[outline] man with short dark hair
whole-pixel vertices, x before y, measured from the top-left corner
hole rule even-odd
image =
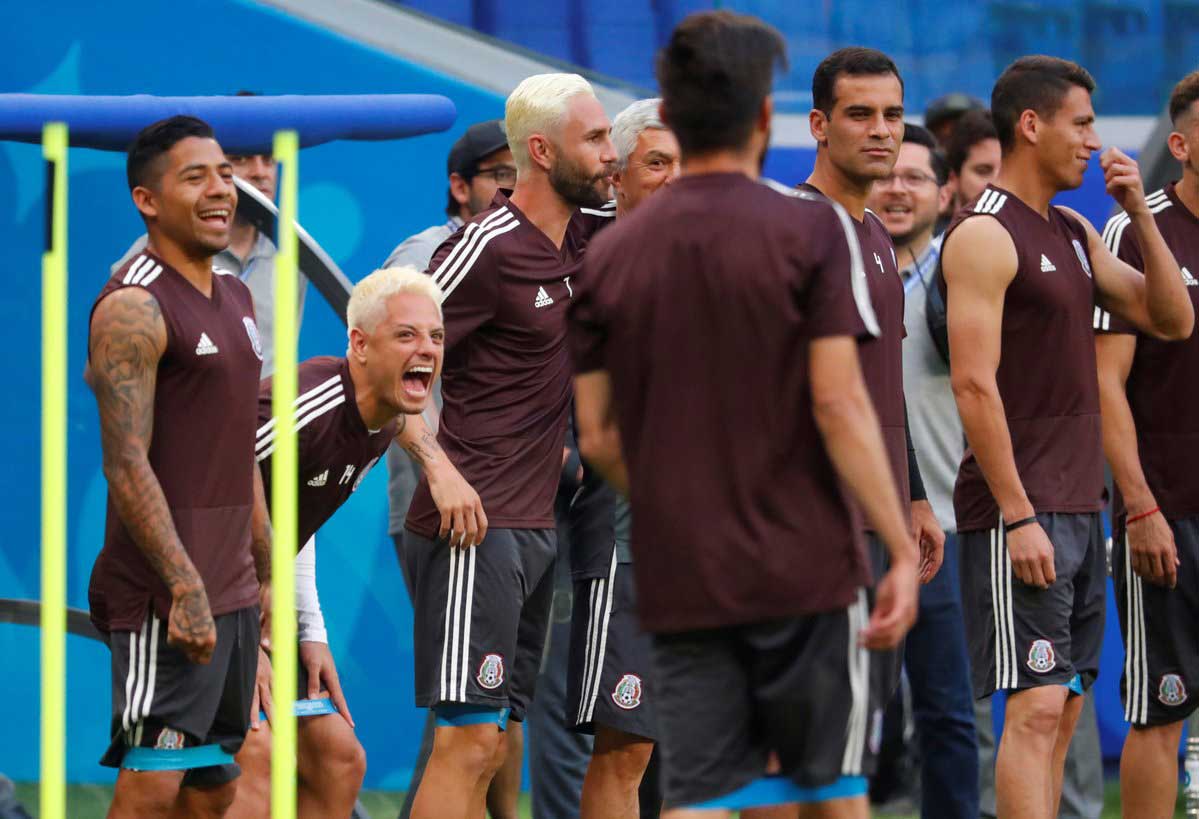
[[[1163,343],[1098,307],[1094,317],[1105,452],[1114,478],[1112,567],[1126,659],[1121,685],[1126,720],[1132,724],[1121,755],[1121,802],[1125,818],[1173,816],[1177,791],[1177,750],[1184,722],[1199,703],[1192,692],[1199,690],[1199,595],[1199,492],[1194,487],[1193,465],[1199,457],[1199,427],[1191,413],[1178,411],[1193,404],[1192,391],[1199,365],[1199,336],[1192,334],[1184,343]],[[1182,179],[1146,197],[1154,219],[1181,269],[1188,296],[1199,311],[1199,76],[1195,71],[1175,85],[1168,108],[1174,129],[1167,139],[1171,153],[1182,165]],[[1110,250],[1137,269],[1146,266],[1131,214],[1122,212],[1110,219],[1103,234]]]
[[[120,768],[109,817],[166,817],[186,805],[187,815],[221,817],[233,801],[239,770],[232,760],[248,729],[259,649],[259,602],[267,603],[270,578],[270,532],[261,480],[252,456],[262,350],[249,289],[235,277],[214,269],[213,258],[228,246],[237,199],[232,167],[206,122],[176,115],[142,130],[127,154],[127,183],[148,231],[147,248],[115,272],[101,292],[91,314],[86,380],[96,396],[109,498],[104,545],[94,565],[89,588],[92,620],[107,636],[112,655],[112,742],[102,762]]]
[[[952,195],[951,214],[979,196],[1000,171],[1001,155],[997,133],[989,111],[975,110],[966,113],[959,119],[951,132],[945,148],[949,171],[948,186]]]
[[[942,569],[920,592],[919,616],[905,643],[904,662],[910,684],[911,706],[919,742],[921,811],[922,817],[978,817],[979,768],[958,573],[958,547],[952,505],[953,484],[962,453],[962,432],[949,383],[949,369],[933,340],[926,319],[926,298],[939,259],[939,243],[932,237],[938,213],[950,197],[945,159],[929,130],[907,122],[892,175],[875,181],[866,204],[879,216],[895,244],[904,292],[904,323],[908,331],[902,347],[903,375],[911,432],[929,501],[946,536]]]
[[[922,556],[921,581],[929,583],[941,564],[944,535],[929,504],[908,427],[902,368],[902,343],[904,336],[904,287],[897,270],[897,256],[887,229],[876,214],[867,210],[866,201],[874,185],[892,176],[904,133],[902,80],[891,58],[875,49],[848,47],[832,53],[817,66],[812,81],[813,109],[809,116],[811,132],[818,145],[814,170],[800,189],[821,194],[840,204],[851,217],[866,269],[866,280],[882,333],[860,344],[862,373],[880,420],[892,473]],[[883,700],[889,702],[900,679],[901,659],[899,651],[876,655],[873,667]],[[887,548],[876,533],[867,527],[866,540],[877,580],[886,569]]]
[[[1104,545],[1099,512],[1104,502],[1099,393],[1091,317],[1095,302],[1152,336],[1179,340],[1190,335],[1195,317],[1180,270],[1153,219],[1135,162],[1113,147],[1100,156],[1108,190],[1125,209],[1143,252],[1145,275],[1110,254],[1097,232],[1073,211],[1050,203],[1059,192],[1079,187],[1091,155],[1101,147],[1094,129],[1091,76],[1076,63],[1038,55],[1018,59],[1003,72],[992,93],[992,111],[1003,154],[1000,174],[970,209],[959,212],[944,239],[941,264],[948,301],[951,382],[968,443],[953,497],[962,553],[963,596],[976,697],[1007,691],[1005,722],[996,768],[998,816],[1049,818],[1057,814],[1064,758],[1083,701],[1079,695],[1095,680],[1103,629],[1105,589]]]
[[[973,112],[985,110],[985,104],[976,97],[960,92],[952,92],[932,100],[927,106],[924,115],[924,126],[932,134],[939,144],[946,144],[957,125],[963,117]]]
[[[721,11],[694,14],[679,24],[657,60],[662,120],[679,139],[684,173],[597,239],[588,254],[571,315],[580,452],[631,503],[633,566],[643,594],[638,602],[643,627],[652,634],[667,817],[721,816],[746,807],[807,802],[818,815],[866,817],[865,778],[874,760],[867,729],[879,705],[870,688],[870,650],[895,647],[914,617],[918,556],[893,483],[881,435],[858,365],[857,338],[878,333],[853,228],[841,208],[823,197],[759,181],[773,109],[773,68],[786,60],[782,36],[756,18]],[[892,551],[892,568],[879,585],[874,613],[867,612],[871,571],[854,509],[842,488],[852,492]],[[771,435],[730,435],[730,424]]]
[[[263,350],[263,376],[273,374],[274,354],[274,260],[277,250],[271,237],[261,233],[253,223],[235,213],[228,247],[219,252],[214,259],[214,268],[236,275],[247,285],[253,297]],[[248,182],[271,202],[275,199],[278,173],[272,154],[240,154],[226,152],[235,175]],[[144,234],[137,238],[121,258],[110,268],[114,272],[144,250],[148,237]],[[301,271],[297,276],[297,332],[302,318],[308,281]],[[256,96],[252,91],[238,91],[237,96]]]

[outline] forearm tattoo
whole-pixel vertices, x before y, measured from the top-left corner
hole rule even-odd
[[[157,365],[165,347],[165,327],[157,301],[149,294],[135,287],[109,295],[96,311],[91,325],[90,344],[91,380],[99,411],[104,470],[113,502],[124,525],[153,568],[175,597],[195,589],[203,592],[202,581],[178,537],[164,493],[147,459],[152,434]]]
[[[426,467],[438,461],[444,454],[431,430],[424,429],[417,438],[402,445],[405,449],[417,462]]]

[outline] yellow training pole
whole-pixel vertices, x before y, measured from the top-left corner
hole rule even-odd
[[[294,425],[294,404],[297,394],[296,326],[297,300],[298,244],[294,226],[298,208],[298,137],[296,131],[278,131],[274,138],[274,159],[282,167],[278,227],[278,252],[275,258],[273,414],[275,419],[275,436],[272,460],[272,484],[271,515],[274,535],[272,553],[272,644],[274,709],[271,778],[271,819],[293,819],[296,815],[296,721],[294,713],[297,678],[297,635],[294,561],[298,550],[297,495],[298,456]]]
[[[68,128],[64,123],[47,123],[43,129],[43,154],[49,168],[47,244],[42,261],[42,362],[41,635],[41,733],[40,756],[40,815],[45,819],[65,819],[66,530],[67,330],[67,169]]]

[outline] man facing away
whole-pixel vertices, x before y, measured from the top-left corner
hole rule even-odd
[[[1181,339],[1190,335],[1194,315],[1180,272],[1152,217],[1135,163],[1113,147],[1100,157],[1108,190],[1125,209],[1145,254],[1145,275],[1111,255],[1091,225],[1069,209],[1049,204],[1057,193],[1080,186],[1090,156],[1101,147],[1094,129],[1091,76],[1077,64],[1051,57],[1022,57],[1007,68],[993,89],[991,108],[1003,153],[1001,173],[973,205],[958,213],[944,240],[941,262],[947,294],[951,381],[968,444],[955,487],[954,504],[961,549],[964,606],[976,697],[1007,690],[1005,725],[996,766],[997,813],[1001,817],[1049,817],[1057,815],[1064,759],[1082,703],[1081,695],[1097,675],[1104,616],[1104,547],[1099,515],[1104,491],[1098,391],[1090,316],[1096,303],[1153,336]]]
[[[1098,307],[1095,314],[1096,350],[1103,421],[1104,447],[1114,480],[1112,566],[1126,658],[1121,685],[1126,720],[1131,724],[1121,755],[1121,800],[1124,816],[1151,819],[1173,816],[1177,791],[1177,751],[1184,721],[1196,708],[1193,692],[1199,687],[1199,645],[1194,630],[1199,608],[1199,493],[1194,489],[1193,466],[1199,455],[1199,430],[1188,408],[1199,365],[1199,339],[1193,334],[1182,343],[1163,342]],[[1182,178],[1147,196],[1145,201],[1170,251],[1181,266],[1182,279],[1193,306],[1199,292],[1199,184],[1199,75],[1196,71],[1177,83],[1170,98],[1169,111],[1174,129],[1167,139],[1171,154],[1182,164]],[[1102,235],[1111,251],[1138,270],[1147,266],[1136,210],[1113,216]]]
[[[895,647],[915,616],[918,556],[892,479],[878,424],[858,364],[857,338],[877,332],[854,230],[843,210],[822,197],[759,182],[773,109],[770,93],[774,66],[785,59],[781,35],[755,18],[713,11],[688,17],[676,28],[658,61],[662,120],[677,135],[684,175],[619,222],[590,249],[572,323],[580,449],[592,465],[631,500],[633,564],[642,594],[638,602],[643,627],[652,634],[667,817],[726,816],[731,809],[803,801],[820,816],[866,816],[865,779],[873,760],[867,729],[879,705],[870,685],[870,650]],[[874,613],[868,612],[871,568],[845,487],[852,491],[892,551],[891,569],[879,585]]]
[[[146,127],[128,153],[127,172],[132,198],[147,226],[148,245],[110,278],[92,309],[86,379],[96,396],[109,497],[104,544],[93,569],[88,595],[94,624],[107,635],[112,655],[112,742],[102,764],[120,767],[109,817],[223,816],[235,796],[238,767],[232,761],[247,732],[258,654],[260,598],[265,604],[270,578],[270,533],[261,483],[251,455],[262,350],[249,289],[235,277],[214,271],[213,258],[227,247],[237,199],[232,167],[206,123],[180,115]]]

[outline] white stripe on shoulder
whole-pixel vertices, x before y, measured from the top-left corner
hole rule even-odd
[[[458,243],[449,253],[438,268],[431,272],[434,282],[444,289],[443,283],[453,276],[462,259],[470,254],[482,235],[489,232],[492,228],[508,222],[520,223],[505,205],[477,223],[468,224],[463,230],[463,234]]]
[[[497,237],[513,230],[520,226],[520,221],[513,219],[488,231],[480,240],[471,255],[460,266],[460,270],[454,273],[454,278],[450,282],[447,275],[446,283],[440,284],[444,292],[443,300],[448,298],[466,277],[473,267],[487,245]]]
[[[861,249],[857,238],[856,231],[848,214],[840,204],[831,199],[827,199],[837,217],[848,245],[850,260],[851,291],[860,317],[871,335],[877,337],[882,334],[871,302]]]
[[[143,287],[147,287],[157,279],[163,271],[163,267],[160,265],[155,265],[152,271],[142,277],[138,283]]]
[[[153,260],[144,255],[140,255],[130,266],[127,270],[125,275],[122,279],[122,283],[127,284],[134,284],[144,273],[147,269],[151,268],[153,264]]]
[[[1000,193],[988,207],[986,213],[994,215],[1003,207],[1009,196]]]
[[[586,214],[603,217],[615,217],[616,205],[615,200],[610,200],[599,208],[580,208],[581,212]]]
[[[988,205],[994,198],[997,193],[993,190],[987,188],[977,201],[973,209],[975,213],[985,213]]]
[[[213,267],[213,272],[215,275],[228,276],[235,276],[236,274],[232,271],[223,268]]]

